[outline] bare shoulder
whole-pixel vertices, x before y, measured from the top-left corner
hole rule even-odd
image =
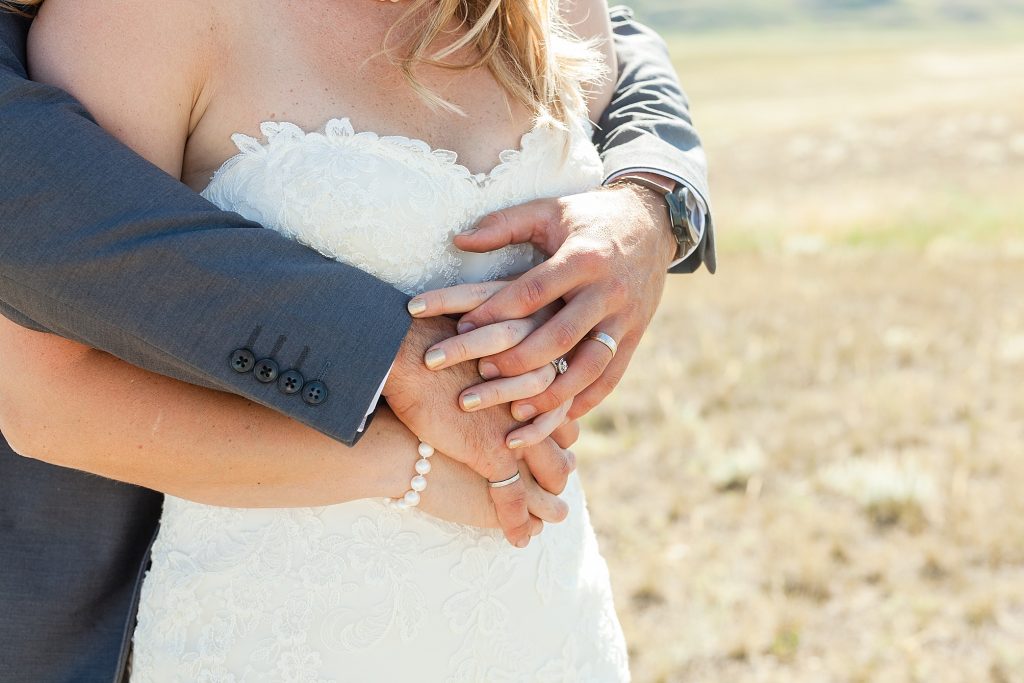
[[[609,75],[617,74],[618,69],[608,5],[606,0],[564,0],[559,5],[559,11],[562,18],[580,38],[594,42],[597,49],[603,59]],[[592,90],[590,100],[591,117],[597,121],[601,113],[610,103],[614,89],[614,78],[608,78]]]
[[[194,0],[45,0],[31,26],[27,47],[30,78],[59,87],[77,98],[104,128],[173,175],[180,169],[180,159],[207,76],[209,63],[215,43],[217,21],[212,3]]]
[[[558,4],[560,14],[577,32],[583,38],[592,38],[606,32],[610,35],[610,20],[608,4],[606,0],[563,0]]]
[[[43,80],[48,76],[68,72],[68,61],[83,61],[82,67],[118,65],[121,70],[145,68],[150,75],[160,75],[161,66],[168,71],[201,62],[211,44],[210,29],[214,16],[209,3],[190,0],[45,0],[31,26],[28,42],[31,75],[34,80]]]

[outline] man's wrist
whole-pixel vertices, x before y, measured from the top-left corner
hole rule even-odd
[[[612,175],[605,181],[605,185],[611,185],[620,181],[647,187],[663,196],[670,218],[670,228],[677,244],[677,255],[671,264],[673,268],[692,256],[700,247],[704,240],[710,219],[706,203],[699,191],[690,183],[675,175],[652,168],[641,167],[622,170]]]
[[[392,398],[400,391],[403,384],[403,379],[408,376],[415,352],[414,348],[422,344],[423,328],[422,322],[414,319],[410,325],[401,343],[383,387],[382,396],[387,400]]]
[[[423,359],[426,350],[431,346],[455,335],[454,321],[444,317],[437,317],[413,320],[402,342],[382,391],[382,396],[390,400],[398,393],[405,390],[406,380],[420,371],[427,372]]]
[[[385,374],[381,381],[375,394],[369,405],[363,420],[356,432],[363,433],[369,424],[383,395],[384,388],[394,368],[394,360],[391,366]]]
[[[630,181],[631,176],[645,178],[649,176],[656,179],[653,183],[671,188],[675,185],[675,181],[648,173],[630,173],[629,175],[614,179],[609,183],[609,187],[621,188],[629,192],[642,203],[657,226],[656,234],[660,244],[658,252],[665,255],[665,264],[666,270],[678,257],[679,246],[673,234],[670,216],[665,196],[669,189],[663,192],[653,186]]]

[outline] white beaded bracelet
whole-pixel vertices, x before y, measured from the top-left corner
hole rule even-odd
[[[401,498],[393,499],[396,506],[403,509],[417,506],[421,499],[421,492],[425,490],[427,486],[426,476],[431,470],[431,464],[428,459],[434,454],[435,450],[431,445],[421,441],[418,446],[418,453],[420,457],[415,464],[416,475],[410,481],[410,489]]]

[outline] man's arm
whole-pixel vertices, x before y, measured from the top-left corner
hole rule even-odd
[[[345,443],[354,443],[366,413],[408,330],[407,296],[357,269],[329,260],[275,232],[219,209],[108,135],[76,100],[60,89],[27,80],[25,54],[26,19],[0,11],[0,241],[0,312],[31,329],[52,332],[110,353],[140,367],[192,383],[241,395],[311,426]],[[260,382],[255,361],[273,359],[280,374],[294,368],[311,389],[289,394],[279,381]],[[231,364],[234,351],[251,350],[252,358],[241,354],[241,364]]]
[[[602,154],[608,183],[628,172],[649,172],[683,184],[697,197],[689,217],[702,236],[691,252],[673,264],[670,272],[683,273],[694,272],[703,262],[711,273],[715,271],[716,260],[707,175],[707,160],[689,111],[689,103],[673,69],[666,44],[656,32],[634,20],[632,11],[624,6],[611,9],[612,26],[619,69],[614,99],[599,121],[594,140]]]

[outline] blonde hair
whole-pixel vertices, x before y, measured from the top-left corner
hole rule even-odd
[[[581,41],[560,17],[556,0],[412,0],[412,4],[385,35],[383,52],[402,72],[413,89],[432,105],[455,112],[460,110],[423,85],[417,77],[416,70],[422,64],[462,71],[486,66],[509,96],[523,105],[538,118],[547,118],[563,125],[586,109],[584,86],[589,83],[596,83],[606,76],[606,70],[593,41]],[[468,29],[463,36],[440,50],[431,51],[431,47],[453,22]],[[16,3],[0,0],[0,8],[30,16],[44,0],[22,0]],[[472,62],[452,63],[448,59],[461,50],[475,51],[478,56]],[[396,48],[390,45],[401,34],[406,34],[407,39]]]
[[[413,4],[389,31],[385,39],[385,52],[401,70],[412,87],[429,102],[454,111],[459,109],[444,101],[417,81],[415,70],[421,65],[431,65],[456,70],[486,67],[509,95],[529,109],[536,117],[548,117],[563,124],[585,109],[584,84],[596,83],[605,76],[605,68],[593,41],[581,41],[560,17],[556,0],[413,0]],[[431,53],[430,47],[452,21],[469,28],[464,36],[439,51]],[[388,47],[395,33],[404,30],[414,22],[418,26],[401,51]],[[475,50],[478,55],[476,61],[460,64],[449,63],[448,58],[462,49]]]

